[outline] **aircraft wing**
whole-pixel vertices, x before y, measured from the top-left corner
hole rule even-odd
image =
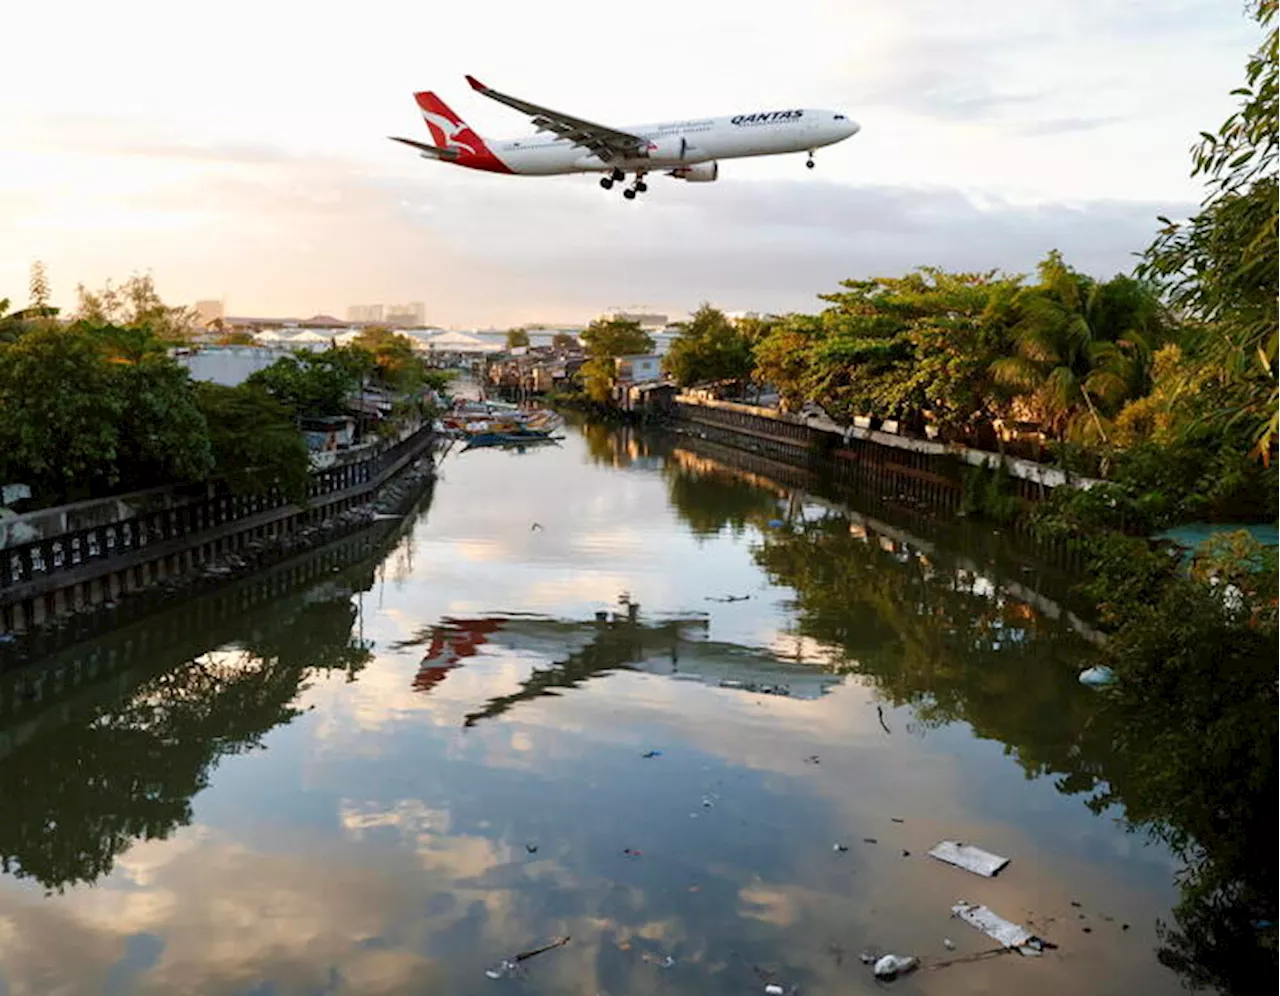
[[[632,158],[643,155],[649,144],[645,138],[558,112],[493,90],[469,75],[465,78],[473,89],[488,97],[530,116],[537,130],[551,132],[569,140],[573,145],[586,148],[606,162],[619,158]]]

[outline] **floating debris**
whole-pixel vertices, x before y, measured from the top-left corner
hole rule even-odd
[[[911,851],[907,849],[902,849],[901,856],[905,858],[911,856]]]
[[[953,841],[942,841],[928,852],[930,856],[965,869],[984,877],[993,877],[1010,862],[1010,859],[999,856],[965,843]]]
[[[955,951],[956,946],[953,940],[949,938],[943,938],[943,944],[947,951]]]
[[[526,843],[525,848],[529,854],[533,854],[537,853],[538,849],[538,845]]]
[[[820,764],[820,759],[818,755],[811,755],[805,758],[805,763],[814,764]]]
[[[562,936],[543,946],[516,954],[513,958],[503,959],[498,967],[486,970],[485,974],[488,978],[496,980],[515,974],[522,962],[551,950],[564,946],[570,941],[570,936]]]
[[[833,846],[833,851],[841,853],[847,852],[849,849],[848,845],[840,843],[835,843]]]
[[[1082,671],[1078,679],[1081,684],[1092,687],[1102,687],[1113,683],[1115,679],[1112,669],[1104,665],[1099,665]]]
[[[897,818],[891,817],[891,822],[899,824],[905,823],[905,820],[901,818]]]
[[[868,837],[864,837],[863,840],[864,843],[875,844],[879,842],[876,838]]]
[[[877,960],[874,965],[873,972],[877,978],[892,979],[901,974],[906,974],[918,967],[919,961],[915,956],[900,956],[892,954],[886,954]]]
[[[641,756],[646,759],[656,757],[662,756],[662,750],[651,749],[643,753]]]
[[[623,856],[634,857],[641,857],[643,853],[640,849],[626,848],[622,852]]]
[[[775,983],[770,983],[764,987],[765,996],[784,996],[785,990],[783,986]]]
[[[1029,956],[1039,955],[1044,949],[1057,947],[1033,935],[1025,928],[1004,919],[983,905],[971,904],[961,900],[952,909],[952,913],[1008,948],[1017,949],[1021,954]]]

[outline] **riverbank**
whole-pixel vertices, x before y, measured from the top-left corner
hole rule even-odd
[[[162,514],[166,526],[182,520],[213,527],[174,533],[137,546],[130,564],[123,565],[107,560],[96,565],[97,573],[76,572],[46,581],[43,590],[0,601],[0,619],[8,624],[0,630],[0,668],[24,661],[37,660],[53,646],[114,627],[122,619],[153,611],[156,606],[250,574],[371,524],[381,516],[397,514],[434,479],[434,435],[428,427],[408,437],[360,467],[355,465],[321,470],[318,477],[332,476],[334,487],[305,506],[282,505],[256,513],[252,504],[246,506],[247,515],[217,520],[171,510]],[[51,551],[71,548],[67,538],[48,538],[18,549],[31,561],[42,546],[50,550],[48,563],[55,564]],[[129,537],[142,531],[127,519],[113,525],[82,531]],[[116,547],[101,538],[93,549]],[[72,537],[87,550],[91,547],[78,533]]]

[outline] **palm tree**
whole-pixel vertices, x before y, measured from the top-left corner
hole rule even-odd
[[[1147,284],[1122,275],[1103,283],[1073,271],[1055,250],[1039,267],[1040,283],[1021,291],[1015,305],[1020,316],[1013,328],[1014,353],[991,364],[995,381],[1020,396],[1054,437],[1107,442],[1107,425],[1127,400],[1143,395],[1150,387],[1151,356],[1163,337],[1165,318],[1158,297]]]

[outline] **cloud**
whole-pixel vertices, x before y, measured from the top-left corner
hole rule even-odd
[[[1132,268],[1133,255],[1154,237],[1157,215],[1187,209],[1176,203],[1107,202],[1024,204],[947,187],[853,186],[825,182],[736,180],[714,191],[663,188],[632,227],[620,235],[614,211],[577,209],[579,191],[566,189],[524,209],[525,224],[513,230],[506,222],[519,194],[495,186],[490,196],[474,200],[441,198],[432,202],[430,229],[448,240],[460,256],[489,252],[491,264],[520,268],[521,288],[543,288],[582,310],[600,309],[618,300],[643,300],[678,312],[706,299],[725,306],[777,311],[813,309],[816,296],[850,277],[898,273],[923,264],[956,269],[1030,272],[1049,249],[1058,248],[1080,269],[1105,276]],[[567,213],[575,222],[553,241],[546,235]],[[506,297],[500,287],[489,300]]]
[[[1012,125],[1009,128],[1016,134],[1027,137],[1048,136],[1095,130],[1125,120],[1121,115],[1100,115],[1092,116],[1050,118]]]

